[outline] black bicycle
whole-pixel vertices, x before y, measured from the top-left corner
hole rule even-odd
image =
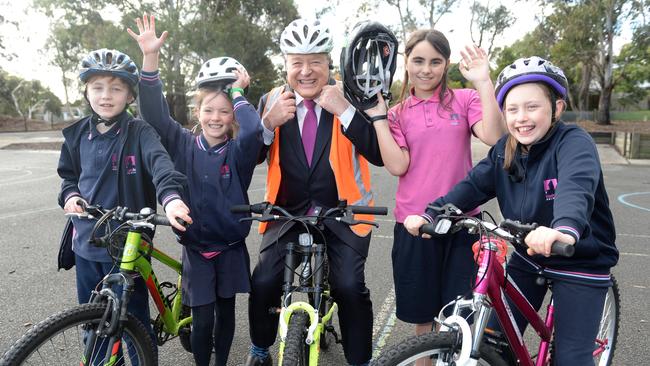
[[[240,220],[253,220],[261,222],[282,222],[285,226],[292,222],[303,227],[305,231],[298,236],[298,243],[290,242],[286,244],[282,302],[280,308],[268,309],[273,313],[280,313],[279,326],[280,343],[278,365],[317,365],[320,351],[328,348],[331,342],[328,338],[328,333],[336,343],[340,343],[337,332],[332,323],[332,317],[337,308],[337,304],[331,296],[328,281],[328,264],[326,252],[327,244],[323,233],[325,220],[334,220],[350,226],[362,224],[378,226],[375,222],[356,219],[355,214],[387,215],[387,207],[354,206],[348,205],[346,201],[340,201],[338,206],[324,211],[317,207],[312,214],[295,216],[281,207],[266,202],[252,205],[238,205],[231,208],[232,213],[253,213],[261,215]],[[294,294],[305,294],[308,301],[294,301]],[[293,282],[297,275],[299,281]],[[276,245],[277,250],[283,249]]]

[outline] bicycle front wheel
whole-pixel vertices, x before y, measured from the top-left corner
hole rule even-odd
[[[34,364],[43,365],[103,365],[107,362],[110,355],[106,350],[108,343],[108,337],[94,336],[93,332],[97,327],[106,309],[106,304],[83,304],[51,316],[33,327],[17,341],[9,349],[0,360],[0,365],[9,365],[13,366]],[[124,326],[122,344],[123,350],[119,352],[116,364],[125,365],[155,366],[153,340],[142,323],[129,314]],[[83,361],[86,340],[94,340],[93,345],[94,352],[91,360]]]
[[[424,334],[410,337],[400,343],[396,344],[382,352],[377,359],[370,364],[376,366],[406,366],[415,365],[416,360],[423,358],[432,358],[435,365],[454,365],[460,351],[462,343],[458,338],[458,334],[454,332],[432,332]],[[486,352],[488,345],[483,345],[481,349],[482,358],[478,361],[478,365],[485,366],[507,365],[507,362],[500,358],[496,352]]]
[[[309,348],[305,341],[307,333],[308,321],[308,314],[302,311],[296,311],[291,315],[286,336],[281,366],[307,366],[309,363]]]
[[[609,289],[606,298],[598,334],[595,343],[594,360],[595,365],[602,366],[607,366],[611,365],[615,350],[618,332],[620,316],[620,295],[617,281],[612,274],[611,278],[613,285]]]

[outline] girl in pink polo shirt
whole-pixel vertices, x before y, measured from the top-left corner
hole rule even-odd
[[[459,65],[463,76],[473,84],[476,89],[450,89],[447,84],[450,52],[449,42],[441,32],[429,28],[412,33],[405,47],[405,77],[399,103],[388,111],[387,119],[374,122],[385,167],[391,174],[400,177],[396,197],[394,239],[392,254],[398,319],[415,324],[416,335],[432,330],[433,320],[442,307],[459,295],[463,295],[471,290],[471,281],[474,268],[471,244],[479,238],[462,231],[450,237],[427,239],[412,236],[404,229],[403,220],[409,215],[422,213],[428,202],[446,194],[472,168],[470,141],[472,134],[488,145],[494,145],[506,131],[494,96],[494,88],[489,76],[489,63],[486,53],[476,46],[466,47]],[[385,114],[386,108],[381,99],[377,106],[366,112],[370,115]],[[418,364],[424,365],[426,360],[419,360]],[[472,212],[478,215],[478,208]]]

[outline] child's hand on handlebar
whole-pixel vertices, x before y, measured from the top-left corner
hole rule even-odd
[[[421,226],[429,222],[420,215],[409,215],[404,221],[403,225],[410,234],[414,236],[420,236],[419,230]],[[421,237],[427,239],[432,237],[428,234],[423,233]]]
[[[192,223],[192,219],[189,215],[189,209],[181,199],[174,199],[168,203],[165,207],[165,213],[169,221],[173,227],[182,232],[186,231],[186,228],[177,221],[177,217],[178,218],[186,222],[188,225]]]
[[[84,213],[84,208],[82,208],[88,205],[88,204],[82,197],[78,196],[73,196],[66,201],[64,207],[64,212],[67,213],[76,213],[80,214]]]
[[[556,241],[562,242],[573,245],[575,244],[575,238],[572,236],[561,232],[557,230],[542,226],[540,226],[528,234],[525,239],[525,242],[528,247],[527,252],[528,255],[540,254],[549,257],[551,253],[551,246]]]

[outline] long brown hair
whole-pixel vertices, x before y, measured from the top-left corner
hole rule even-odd
[[[194,102],[193,119],[195,119],[196,123],[192,129],[192,132],[197,135],[201,132],[201,127],[199,119],[198,121],[200,109],[202,104],[205,100],[207,96],[211,94],[215,94],[214,98],[221,94],[230,102],[231,110],[233,107],[232,102],[226,93],[222,89],[209,87],[200,87],[194,97]],[[234,117],[234,109],[233,112],[233,120],[232,127],[228,133],[228,137],[232,139],[236,137],[239,129],[239,124]]]
[[[536,82],[532,84],[539,85],[542,89],[547,97],[549,102],[551,103],[551,126],[547,132],[547,134],[552,130],[555,125],[557,121],[556,115],[556,109],[555,104],[558,98],[550,86],[543,82]],[[504,164],[503,166],[504,170],[509,171],[515,156],[516,151],[518,144],[518,142],[515,137],[511,134],[509,134],[505,145],[505,149]],[[505,121],[505,99],[507,96],[507,92],[504,98],[504,105],[503,109],[504,119]]]
[[[410,36],[406,43],[404,52],[405,54],[405,63],[407,63],[410,55],[414,47],[422,41],[426,41],[439,53],[444,57],[448,68],[451,51],[449,42],[443,33],[434,29],[422,29],[413,32]],[[440,81],[439,99],[442,107],[446,110],[450,109],[451,102],[453,101],[453,91],[448,86],[447,72],[445,71]],[[400,94],[399,101],[403,109],[403,102],[409,94],[409,79],[408,72],[405,67],[404,78]]]

